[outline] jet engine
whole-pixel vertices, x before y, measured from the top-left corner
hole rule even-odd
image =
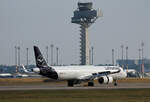
[[[113,78],[108,76],[103,76],[99,78],[98,81],[100,84],[109,84],[113,82]]]
[[[40,73],[40,69],[38,68],[33,68],[32,71],[36,73]]]

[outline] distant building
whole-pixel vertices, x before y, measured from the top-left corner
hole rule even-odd
[[[126,60],[119,59],[115,61],[117,62],[116,63],[120,66],[123,66],[124,69],[127,69],[126,65],[127,66],[128,64],[128,69],[134,69],[139,72],[141,72],[142,60],[134,59],[130,59]],[[144,59],[144,69],[146,73],[147,71],[150,72],[150,59]]]

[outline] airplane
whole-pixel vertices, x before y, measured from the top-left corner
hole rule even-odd
[[[18,78],[23,78],[30,77],[26,74],[17,73],[16,76]]]
[[[22,63],[23,72],[24,71],[26,73],[36,73],[34,72],[28,71]]]
[[[88,65],[70,66],[48,66],[48,65],[45,60],[43,56],[40,51],[40,49],[36,46],[34,46],[34,50],[36,66],[39,68],[34,69],[32,70],[36,72],[43,76],[57,80],[64,80],[68,82],[68,87],[72,87],[76,84],[80,84],[82,82],[88,82],[88,86],[94,86],[94,80],[98,79],[99,84],[108,84],[113,83],[114,80],[114,85],[117,86],[117,80],[119,79],[126,78],[127,74],[126,73],[123,69],[123,68],[116,66],[100,66]]]
[[[22,63],[22,65],[23,71],[30,77],[41,77],[37,72],[36,74],[37,70],[35,70],[40,68],[33,68],[32,71],[28,71]]]
[[[0,78],[13,78],[13,75],[10,73],[0,73]]]
[[[125,69],[123,70],[127,72],[127,77],[141,77],[141,74],[134,69]]]

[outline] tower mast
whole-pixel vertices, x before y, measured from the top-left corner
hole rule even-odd
[[[79,2],[78,3],[78,9],[74,11],[74,16],[72,18],[72,23],[74,23],[79,24],[81,29],[80,32],[80,37],[81,35],[80,40],[81,40],[80,43],[80,65],[88,65],[90,64],[89,57],[89,44],[88,33],[88,29],[92,23],[93,24],[96,20],[97,18],[103,16],[101,10],[95,10],[92,8],[93,4],[92,2],[83,3]]]

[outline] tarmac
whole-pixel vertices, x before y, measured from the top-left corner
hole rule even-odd
[[[46,85],[48,84],[44,85],[43,84],[41,85],[37,85],[39,84],[35,85],[18,85],[14,86],[10,85],[0,86],[0,91],[9,90],[74,90],[81,89],[85,90],[90,89],[133,89],[146,88],[150,88],[150,83],[118,83],[118,86],[114,86],[113,84],[107,85],[96,85],[93,87],[86,86],[80,85],[76,85],[73,87],[67,87],[67,85]]]

